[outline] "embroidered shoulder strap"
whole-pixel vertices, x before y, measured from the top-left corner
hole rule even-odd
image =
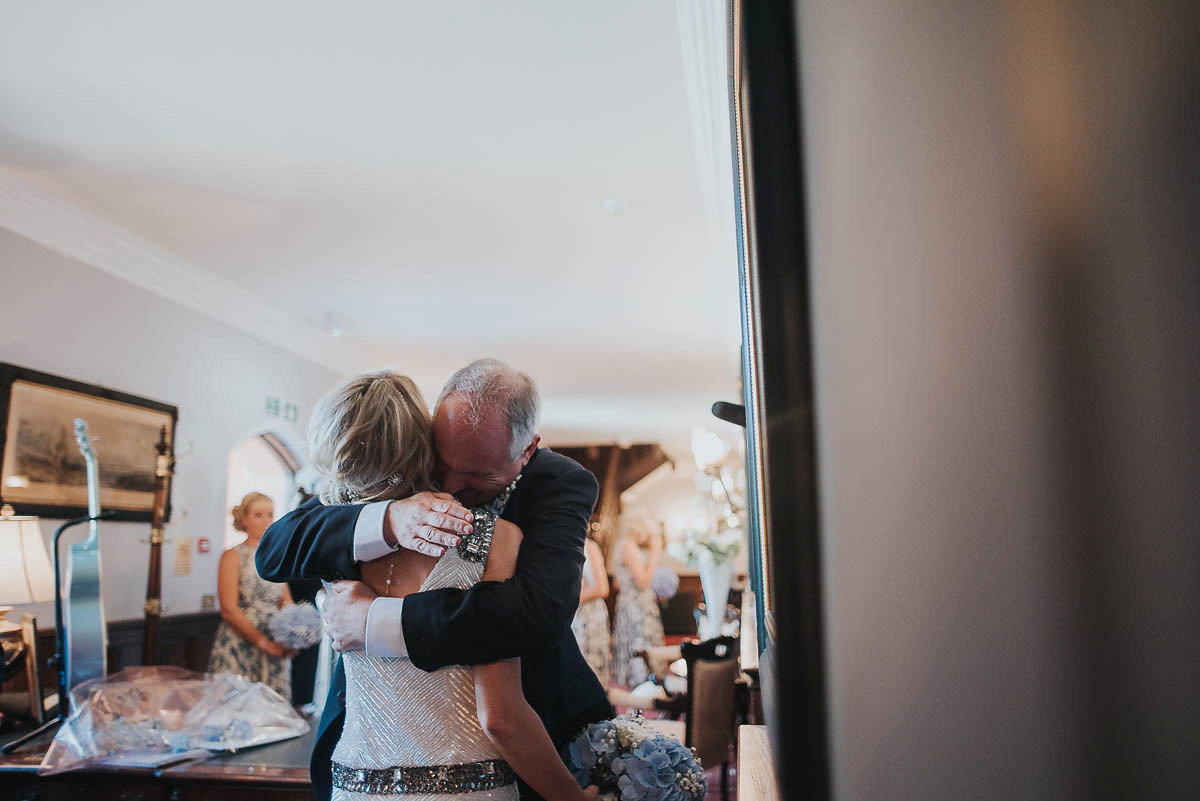
[[[487,509],[480,507],[470,509],[473,515],[472,532],[461,537],[458,547],[459,555],[466,560],[485,563],[489,554],[495,527],[498,517]]]
[[[458,549],[460,555],[463,559],[479,562],[486,562],[490,549],[496,523],[503,512],[508,500],[522,476],[518,474],[510,484],[491,501],[484,505],[470,509],[473,516],[472,533],[461,537]]]

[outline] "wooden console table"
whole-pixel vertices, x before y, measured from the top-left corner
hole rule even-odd
[[[780,798],[772,755],[765,725],[743,725],[738,727],[738,772],[737,795],[738,801],[776,801]]]
[[[42,777],[35,774],[47,743],[21,749],[13,755],[0,757],[0,801],[78,801],[81,797],[93,801],[313,801],[308,771],[309,757],[316,737],[314,731],[302,737],[227,754],[221,754],[204,760],[155,769],[133,768],[98,768]]]

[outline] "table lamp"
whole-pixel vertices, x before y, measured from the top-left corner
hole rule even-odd
[[[54,600],[54,577],[36,517],[16,516],[11,506],[5,505],[0,510],[0,604],[0,633],[2,637],[3,662],[0,671],[0,683],[10,680],[24,669],[30,682],[30,712],[37,723],[43,721],[40,683],[36,679],[34,618],[26,618],[23,625],[2,618],[13,608],[10,604],[27,604]],[[20,639],[12,639],[16,632],[21,632]],[[4,721],[4,714],[0,712],[0,721]]]
[[[111,510],[66,520],[57,527],[52,538],[53,568],[45,564],[45,550],[42,546],[36,518],[15,516],[11,507],[7,505],[0,509],[0,525],[8,524],[10,528],[0,529],[0,582],[0,602],[8,598],[27,598],[34,601],[47,599],[45,576],[49,576],[50,591],[48,597],[55,602],[55,634],[56,650],[53,662],[57,675],[57,715],[37,728],[11,741],[0,746],[0,754],[9,754],[25,743],[40,736],[66,719],[70,709],[65,656],[66,630],[64,623],[62,596],[59,584],[60,570],[60,538],[67,529],[86,522],[113,517],[116,513]],[[25,587],[23,591],[19,586],[9,590],[9,581]],[[38,567],[39,555],[42,567]]]
[[[54,597],[54,575],[42,537],[37,516],[15,516],[12,506],[6,505],[0,509],[0,605],[26,604],[51,601]],[[0,607],[0,613],[6,613],[11,610],[11,606]]]

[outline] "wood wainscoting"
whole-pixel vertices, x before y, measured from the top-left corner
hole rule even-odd
[[[159,664],[176,666],[199,672],[205,672],[220,616],[217,610],[164,616],[159,625],[160,656]],[[108,622],[108,672],[113,673],[142,663],[143,618],[112,621]],[[50,663],[55,651],[55,633],[53,627],[45,628],[45,621],[39,620],[38,641],[39,670],[44,690],[50,692],[57,686],[57,678]],[[5,690],[25,690],[24,677],[5,684]]]
[[[159,664],[183,667],[201,673],[206,670],[216,631],[221,619],[218,611],[209,611],[162,617],[159,626]],[[143,619],[116,621],[109,624],[108,669],[110,673],[142,663]]]

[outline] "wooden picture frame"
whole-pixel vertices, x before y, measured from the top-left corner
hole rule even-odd
[[[62,519],[87,514],[87,497],[84,462],[74,436],[73,421],[77,416],[88,422],[97,456],[100,482],[100,509],[115,512],[115,519],[148,522],[152,519],[156,457],[155,446],[164,425],[173,450],[178,411],[175,406],[15,365],[0,363],[0,504],[11,504],[17,513]],[[170,517],[169,487],[165,519]]]

